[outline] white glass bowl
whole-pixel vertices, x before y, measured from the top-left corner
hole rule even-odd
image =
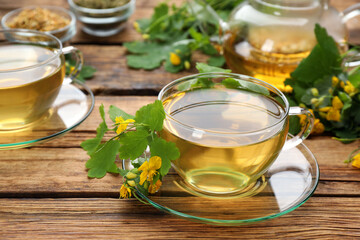
[[[76,33],[76,18],[74,14],[70,11],[65,9],[65,8],[53,6],[28,6],[30,7],[25,7],[13,10],[2,17],[1,21],[1,25],[3,29],[11,29],[8,25],[19,13],[26,9],[34,9],[39,7],[44,9],[48,9],[49,11],[54,12],[70,20],[70,23],[66,26],[62,28],[50,31],[46,31],[46,33],[49,33],[53,35],[58,38],[63,43],[70,40]]]
[[[133,13],[135,9],[135,4],[136,0],[129,0],[129,2],[121,6],[115,8],[101,9],[97,9],[87,8],[81,7],[75,4],[73,0],[67,0],[70,6],[70,10],[74,12],[78,19],[82,24],[82,30],[90,35],[101,37],[105,37],[113,35],[123,30],[125,26],[127,20]]]

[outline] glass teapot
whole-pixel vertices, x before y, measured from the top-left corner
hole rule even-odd
[[[307,57],[317,42],[314,33],[315,24],[317,23],[326,28],[328,32],[335,40],[338,44],[341,51],[345,52],[347,48],[348,33],[345,24],[350,19],[360,14],[360,4],[356,4],[347,9],[343,12],[339,12],[333,7],[329,5],[328,0],[247,0],[234,9],[230,15],[228,22],[225,22],[206,4],[206,10],[220,22],[220,40],[222,47],[222,52],[226,60],[227,65],[235,72],[249,75],[268,82],[280,88],[283,88],[283,82],[297,66],[303,58]],[[203,0],[197,0],[196,2],[204,5]]]

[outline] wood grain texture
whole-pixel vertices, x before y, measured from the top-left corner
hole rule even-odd
[[[64,197],[79,196],[86,197],[93,196],[114,197],[118,196],[118,190],[121,184],[121,178],[115,175],[108,174],[104,179],[87,179],[85,164],[88,158],[85,151],[80,148],[80,143],[87,139],[95,137],[95,131],[101,119],[97,109],[103,103],[106,110],[111,105],[115,105],[132,114],[140,107],[153,101],[157,98],[155,97],[115,96],[97,96],[95,109],[87,120],[73,131],[60,138],[51,141],[31,148],[1,151],[0,158],[0,196],[15,196],[19,197],[30,196],[43,196]],[[315,194],[324,196],[333,195],[360,196],[360,170],[347,165],[342,162],[350,152],[358,146],[359,142],[344,144],[325,136],[317,136],[304,141],[317,158],[320,168],[320,184]]]
[[[96,94],[96,107],[88,119],[74,130],[60,138],[31,148],[0,151],[0,239],[186,239],[190,238],[207,239],[360,239],[360,228],[358,223],[360,216],[359,200],[360,194],[360,170],[343,163],[347,155],[359,145],[360,141],[345,145],[326,136],[314,136],[304,142],[317,158],[320,168],[320,183],[314,194],[305,204],[294,211],[281,217],[249,226],[227,227],[212,226],[195,223],[163,213],[152,207],[143,204],[134,199],[118,200],[118,191],[121,184],[121,177],[110,173],[102,179],[89,179],[86,174],[85,163],[89,156],[79,147],[81,142],[95,136],[95,130],[101,120],[97,109],[102,102],[107,109],[111,104],[115,105],[132,114],[140,107],[155,100],[158,92],[164,85],[177,78],[196,72],[194,68],[177,74],[166,73],[163,68],[150,71],[129,69],[126,64],[124,42],[141,39],[140,35],[132,28],[132,23],[137,19],[151,16],[153,9],[161,0],[137,0],[135,13],[130,19],[125,30],[121,33],[107,38],[95,38],[81,32],[79,23],[77,35],[69,43],[76,46],[83,52],[86,63],[95,66],[98,70],[94,78],[86,82]],[[0,9],[0,17],[10,10],[29,5],[54,5],[68,8],[67,1],[34,0],[30,2],[23,0],[1,0]],[[349,23],[351,40],[360,43],[360,25],[357,19]],[[331,4],[341,11],[359,0],[348,0],[338,1],[332,0]],[[196,53],[193,61],[204,61],[205,57]],[[183,198],[185,208],[191,198]]]
[[[124,239],[186,239],[190,238],[207,239],[344,239],[358,239],[360,235],[360,230],[357,225],[359,208],[358,203],[354,198],[332,198],[312,198],[304,205],[292,212],[281,217],[264,222],[248,226],[226,227],[213,226],[190,222],[158,211],[150,206],[143,205],[134,199],[127,200],[107,199],[0,199],[0,236],[4,239],[31,239]]]

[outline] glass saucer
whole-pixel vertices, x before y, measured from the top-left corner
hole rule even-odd
[[[4,131],[0,131],[0,150],[5,149],[11,149],[27,147],[48,141],[61,136],[75,128],[85,120],[93,110],[95,100],[92,91],[84,84],[76,80],[72,82],[67,77],[64,81],[60,91],[52,107],[44,117],[28,127],[16,130]]]
[[[313,193],[318,185],[319,177],[319,168],[316,160],[314,156],[311,152],[303,143],[294,148],[290,149],[286,151],[282,151],[274,163],[265,175],[266,186],[258,194],[247,197],[219,199],[220,198],[210,198],[198,196],[191,194],[181,186],[182,179],[176,172],[172,171],[163,179],[163,183],[159,191],[153,195],[145,196],[138,191],[137,194],[154,207],[165,212],[193,221],[210,224],[228,226],[249,224],[281,216],[295,209],[303,204]],[[123,160],[123,168],[127,169],[131,168],[130,160]]]

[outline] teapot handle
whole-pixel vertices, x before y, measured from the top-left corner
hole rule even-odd
[[[360,15],[360,3],[357,3],[347,8],[343,11],[343,19],[342,17],[343,23],[345,23],[349,20],[355,17]]]
[[[354,17],[360,16],[360,3],[357,3],[347,8],[342,12],[343,14],[342,20],[344,24]],[[348,67],[355,67],[360,66],[360,52],[356,51],[350,51],[346,57],[345,66]]]

